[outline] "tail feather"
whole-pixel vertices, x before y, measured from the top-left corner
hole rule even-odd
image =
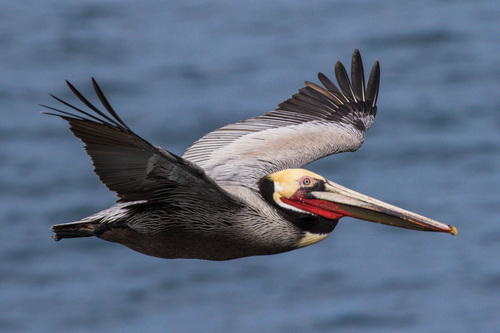
[[[61,240],[63,238],[70,238],[87,237],[96,236],[96,224],[91,222],[73,222],[71,223],[67,223],[55,225],[51,227],[52,231],[56,233],[52,238],[57,241]]]

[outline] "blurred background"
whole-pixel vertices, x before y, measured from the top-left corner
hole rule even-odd
[[[500,327],[500,23],[500,2],[493,0],[465,1],[254,1],[246,3],[215,1],[13,1],[0,3],[0,176],[0,327],[7,332],[75,331],[252,332],[492,332]],[[330,238],[311,247],[279,255],[220,262],[193,260],[165,260],[141,255],[122,246],[91,238],[54,242],[49,227],[53,224],[77,220],[113,204],[115,197],[98,180],[80,142],[72,136],[65,121],[41,114],[40,103],[61,107],[48,93],[78,104],[63,80],[68,79],[94,102],[90,79],[95,76],[117,112],[139,135],[179,155],[200,136],[219,127],[269,111],[298,90],[306,79],[315,83],[318,70],[334,79],[334,63],[339,59],[349,68],[353,49],[360,48],[367,72],[376,59],[380,61],[382,74],[377,118],[358,152],[328,157],[307,168],[349,188],[458,227],[458,236],[411,231],[343,218]]]

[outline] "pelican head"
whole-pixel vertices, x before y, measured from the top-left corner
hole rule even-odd
[[[298,245],[303,246],[312,244],[325,238],[332,232],[340,218],[347,216],[368,221],[404,228],[416,230],[445,232],[456,236],[457,231],[455,227],[430,219],[351,190],[330,181],[319,175],[304,169],[287,169],[269,175],[260,180],[259,185],[262,196],[273,205],[290,220],[307,233],[307,240]]]

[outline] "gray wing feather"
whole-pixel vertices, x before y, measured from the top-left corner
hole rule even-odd
[[[339,152],[356,150],[364,142],[364,133],[371,125],[376,114],[376,102],[380,77],[380,71],[378,61],[373,66],[366,91],[363,66],[359,51],[355,50],[352,59],[351,73],[352,84],[343,65],[338,61],[335,67],[335,72],[340,91],[322,72],[317,75],[325,88],[309,82],[289,99],[281,103],[277,109],[260,116],[228,125],[206,135],[189,147],[183,157],[202,167],[209,176],[219,183],[225,182],[243,184],[252,188],[262,176],[287,168],[298,168],[320,158]]]
[[[82,110],[54,96],[60,102],[76,111],[72,113],[43,105],[56,113],[46,112],[48,114],[59,116],[68,122],[74,135],[83,141],[85,145],[85,150],[91,158],[97,174],[102,182],[111,190],[116,192],[121,201],[139,201],[144,200],[151,202],[171,201],[172,197],[179,193],[190,193],[192,201],[204,202],[208,201],[232,203],[233,199],[222,189],[209,178],[201,168],[186,160],[148,142],[137,135],[123,122],[112,108],[94,79],[92,80],[97,96],[107,111],[107,113],[100,110],[87,100],[74,86],[67,82],[73,92],[92,112]],[[178,195],[175,200],[180,200]]]

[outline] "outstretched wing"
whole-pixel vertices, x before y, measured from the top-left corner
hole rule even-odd
[[[85,111],[70,104],[52,95],[56,100],[73,109],[76,113],[71,113],[48,106],[42,105],[54,111],[45,113],[61,117],[70,124],[70,128],[74,135],[83,141],[85,145],[85,150],[92,160],[95,168],[95,172],[106,186],[117,194],[121,201],[138,201],[145,200],[149,202],[190,200],[202,202],[209,201],[214,204],[234,204],[234,200],[222,189],[209,178],[202,169],[178,156],[151,144],[134,133],[120,118],[112,108],[94,79],[92,79],[94,89],[100,101],[107,111],[107,113],[100,110],[92,104],[77,90],[67,81],[68,86],[89,110]]]
[[[333,154],[346,151],[356,151],[364,141],[364,132],[371,126],[377,110],[376,103],[379,89],[380,73],[378,60],[373,66],[366,88],[362,60],[357,48],[352,55],[351,81],[342,63],[336,62],[335,73],[340,90],[321,72],[318,76],[325,88],[309,82],[289,99],[281,103],[277,109],[260,116],[228,125],[206,135],[189,147],[183,157],[203,168],[208,175],[217,182],[237,183],[253,187],[259,179],[268,174],[288,168],[299,168],[315,160]]]

